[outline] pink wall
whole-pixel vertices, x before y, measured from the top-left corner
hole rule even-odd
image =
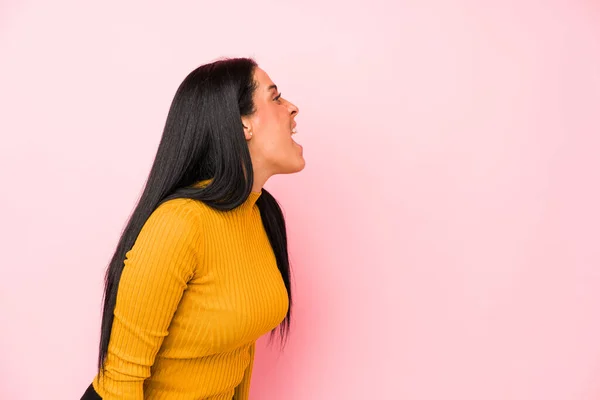
[[[157,6],[140,1],[105,1],[91,7],[86,1],[4,1],[0,6],[0,183],[2,274],[0,281],[0,399],[77,399],[94,374],[103,271],[147,174],[174,90],[193,67],[219,56],[254,56],[300,110],[298,140],[304,145],[307,167],[302,174],[275,178],[267,184],[284,205],[289,225],[297,295],[294,330],[285,353],[278,354],[261,340],[253,382],[252,400],[360,399],[561,400],[600,399],[600,5],[592,0],[518,1],[302,1],[174,2]]]

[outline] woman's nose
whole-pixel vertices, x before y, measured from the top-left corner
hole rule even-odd
[[[288,107],[291,115],[296,115],[300,112],[299,111],[298,107],[293,104],[294,103],[289,102],[289,106]]]

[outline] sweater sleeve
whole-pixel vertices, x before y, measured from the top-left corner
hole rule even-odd
[[[244,373],[244,377],[240,383],[235,389],[233,400],[248,400],[250,392],[250,386],[251,380],[254,361],[256,342],[253,342],[250,346],[249,352],[250,358],[249,364]]]
[[[197,215],[189,199],[175,199],[161,204],[148,218],[130,251],[126,253],[125,264],[119,284],[112,328],[104,372],[96,377],[94,386],[103,399],[140,400],[144,399],[143,388],[144,380],[150,376],[153,363],[163,341],[168,334],[168,327],[186,288],[198,264],[198,252],[201,230]]]

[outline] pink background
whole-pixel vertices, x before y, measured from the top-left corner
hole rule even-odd
[[[304,145],[307,167],[301,174],[274,178],[267,186],[283,204],[288,222],[297,296],[293,334],[283,354],[260,340],[252,389],[252,400],[359,399],[563,400],[600,399],[600,4],[593,0],[512,1],[274,1],[197,2],[100,1],[4,1],[0,5],[0,180],[2,278],[0,282],[0,399],[77,399],[95,374],[103,272],[127,217],[136,202],[158,143],[168,108],[179,82],[196,66],[220,56],[254,56],[288,98],[300,107],[298,140]]]

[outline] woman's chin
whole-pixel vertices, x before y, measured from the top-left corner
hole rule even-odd
[[[301,161],[299,164],[299,168],[294,172],[299,172],[303,170],[305,167],[306,163],[304,158],[302,156]]]
[[[292,173],[299,172],[304,169],[305,165],[305,160],[303,156],[303,149],[302,145],[298,144],[297,142],[293,141],[294,149],[295,154],[289,156],[289,161],[290,159],[289,172],[287,173]]]
[[[281,168],[279,174],[291,174],[296,173],[302,171],[305,167],[306,163],[303,157],[302,156],[298,156],[293,158],[293,163],[288,163],[285,167]]]

